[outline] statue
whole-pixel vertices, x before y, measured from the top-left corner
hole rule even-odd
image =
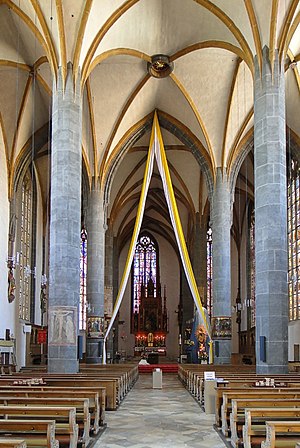
[[[14,276],[12,267],[10,267],[8,273],[8,302],[11,303],[14,301],[15,297],[15,292],[16,284]]]
[[[196,329],[196,335],[198,343],[198,359],[201,364],[202,361],[207,362],[208,358],[208,355],[206,345],[207,334],[205,329],[203,325],[199,325]]]

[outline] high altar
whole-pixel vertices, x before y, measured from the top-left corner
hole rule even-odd
[[[164,298],[161,297],[161,284],[157,285],[156,292],[156,297],[154,291],[154,284],[151,275],[147,284],[141,286],[141,295],[140,300],[139,311],[132,314],[132,328],[135,335],[135,355],[139,355],[142,353],[149,354],[166,355],[166,336],[168,332],[168,320],[166,304],[166,287],[164,287]]]

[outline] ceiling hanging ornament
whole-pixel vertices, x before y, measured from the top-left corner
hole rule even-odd
[[[152,77],[157,78],[159,79],[168,77],[172,72],[174,68],[174,66],[173,62],[170,62],[170,58],[166,55],[158,54],[157,55],[153,55],[151,58],[151,62],[148,62],[147,67],[148,72]]]

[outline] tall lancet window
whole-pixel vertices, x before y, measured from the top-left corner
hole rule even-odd
[[[86,330],[86,320],[87,298],[86,294],[87,280],[87,233],[84,227],[81,232],[81,244],[80,267],[80,293],[79,316],[79,330]]]
[[[295,320],[300,319],[300,168],[298,164],[292,160],[288,184],[288,240],[289,256],[288,271],[289,293],[289,316],[290,320]]]
[[[133,313],[139,313],[139,309],[140,303],[142,286],[147,286],[149,279],[152,279],[154,287],[154,297],[156,297],[156,291],[158,267],[158,246],[154,238],[147,234],[142,234],[139,238],[136,246],[133,263],[133,280],[132,284],[133,288]]]
[[[19,281],[19,318],[29,322],[30,320],[30,301],[31,297],[30,293],[31,281],[31,272],[29,272],[31,264],[31,241],[32,219],[32,181],[28,172],[24,177],[22,185],[21,200],[21,212],[20,235]]]
[[[210,316],[212,315],[212,268],[213,270],[212,263],[212,231],[211,227],[209,227],[207,233],[207,310]]]

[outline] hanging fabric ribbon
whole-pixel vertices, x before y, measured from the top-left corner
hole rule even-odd
[[[151,135],[148,155],[147,159],[142,188],[135,224],[133,233],[129,249],[125,266],[118,293],[114,307],[111,319],[104,337],[103,348],[103,364],[106,364],[106,341],[120,307],[123,297],[130,273],[135,250],[136,245],[140,230],[143,218],[146,200],[149,187],[152,175],[153,170],[154,154],[154,129],[153,127]]]
[[[212,363],[212,340],[209,322],[206,311],[202,305],[201,300],[194,275],[189,256],[180,219],[174,192],[163,142],[156,112],[154,117],[155,137],[155,155],[159,170],[162,180],[165,197],[167,202],[171,220],[184,269],[185,273],[193,299],[202,320],[205,329],[210,340],[209,345],[209,362]]]
[[[162,137],[156,112],[155,113],[150,142],[149,149],[144,178],[136,220],[124,271],[112,316],[104,338],[103,349],[103,363],[106,364],[106,352],[105,343],[121,304],[129,276],[134,255],[135,249],[141,226],[144,212],[146,199],[151,179],[153,168],[154,156],[155,156],[160,174],[162,179],[163,187],[171,219],[183,266],[193,299],[201,318],[204,327],[210,340],[209,344],[210,348],[209,353],[209,363],[212,363],[213,358],[211,330],[206,310],[203,308],[195,279],[189,256],[185,241],[176,201],[164,148]]]

